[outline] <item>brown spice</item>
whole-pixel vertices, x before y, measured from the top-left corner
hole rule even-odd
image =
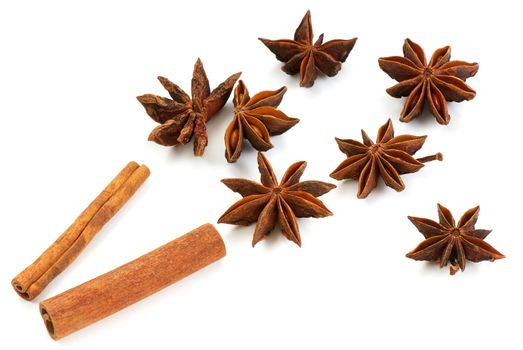
[[[439,263],[440,267],[445,267],[450,261],[450,274],[453,275],[460,269],[464,271],[467,260],[474,262],[478,262],[486,260],[494,261],[506,257],[485,241],[484,240],[492,230],[478,229],[474,228],[479,216],[479,206],[469,209],[460,219],[457,225],[450,211],[439,203],[438,206],[439,223],[429,219],[416,217],[408,217],[409,219],[424,236],[426,239],[422,242],[412,251],[405,256],[415,260],[420,260],[433,261]]]
[[[380,58],[379,63],[382,70],[399,83],[386,90],[390,95],[398,98],[408,96],[400,116],[400,121],[408,122],[417,117],[422,113],[425,100],[429,102],[429,107],[437,122],[445,125],[451,122],[447,107],[447,101],[459,102],[473,99],[477,93],[465,83],[466,79],[475,75],[479,68],[479,64],[460,61],[450,61],[451,51],[449,45],[435,51],[428,64],[423,50],[420,46],[409,39],[406,39],[403,47],[404,57],[397,56]]]
[[[348,156],[329,176],[338,180],[349,179],[358,180],[357,198],[366,198],[376,186],[379,176],[383,179],[386,185],[398,191],[402,191],[405,187],[400,175],[416,172],[423,167],[425,162],[443,159],[441,153],[416,159],[412,156],[424,145],[426,136],[403,135],[394,137],[394,130],[390,118],[379,130],[375,144],[369,137],[364,130],[361,130],[363,143],[350,139],[336,139],[340,150]]]
[[[205,224],[174,240],[142,256],[113,270],[47,300],[40,302],[40,311],[47,329],[51,337],[56,340],[87,326],[112,314],[166,287],[218,260],[226,255],[225,245],[220,235],[212,225]]]
[[[310,11],[307,12],[295,32],[294,40],[283,39],[277,40],[272,40],[259,38],[276,56],[277,59],[286,63],[282,66],[282,70],[288,74],[292,75],[300,73],[300,86],[307,87],[311,87],[316,79],[318,70],[330,77],[334,76],[341,70],[342,66],[354,46],[356,42],[357,38],[346,40],[336,39],[323,43],[323,34],[320,35],[313,45],[313,34]]]
[[[313,217],[318,218],[332,215],[329,209],[317,198],[333,189],[335,185],[319,181],[299,181],[307,165],[304,161],[291,164],[279,183],[270,164],[263,154],[258,152],[258,165],[261,176],[261,184],[245,179],[222,179],[223,183],[232,190],[241,194],[244,198],[232,205],[220,218],[217,222],[239,225],[248,225],[257,221],[252,243],[253,247],[274,229],[277,220],[281,228],[282,233],[286,238],[301,246],[301,238],[296,218],[301,217]]]
[[[91,203],[65,232],[34,262],[25,269],[12,280],[12,284],[16,292],[24,299],[31,300],[38,296],[42,291],[53,279],[70,265],[99,231],[118,211],[146,180],[150,173],[148,168],[144,165],[139,166],[136,162],[130,162]]]
[[[270,136],[275,135],[280,135],[298,123],[299,119],[289,117],[284,113],[277,109],[287,89],[286,86],[274,91],[261,91],[250,98],[248,90],[244,83],[240,80],[235,89],[234,94],[234,115],[232,120],[227,128],[225,135],[225,142],[226,150],[225,155],[228,162],[235,162],[241,154],[243,146],[243,138],[246,138],[257,151],[266,151],[274,146],[270,143]]]
[[[241,73],[233,74],[211,92],[208,79],[199,57],[194,66],[191,88],[191,98],[177,85],[162,76],[158,77],[159,81],[168,92],[172,99],[150,94],[145,94],[136,98],[143,105],[148,115],[155,121],[161,124],[150,133],[149,140],[165,146],[171,146],[188,143],[194,136],[194,156],[202,156],[208,141],[206,126],[207,122],[222,108],[228,99],[234,85]]]

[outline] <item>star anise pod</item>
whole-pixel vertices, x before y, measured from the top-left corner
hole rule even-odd
[[[439,49],[434,52],[428,64],[423,50],[420,46],[409,39],[406,39],[403,47],[404,57],[397,56],[380,58],[379,63],[382,70],[399,83],[385,90],[392,96],[398,98],[408,96],[400,116],[401,121],[408,122],[417,117],[422,113],[425,100],[427,100],[431,111],[438,123],[447,125],[451,119],[447,109],[447,101],[459,102],[473,99],[477,93],[465,83],[466,79],[475,75],[479,68],[479,64],[460,61],[450,61],[451,53],[451,48],[447,46]]]
[[[225,155],[228,162],[235,162],[239,157],[241,153],[243,145],[243,138],[246,138],[257,151],[266,151],[274,146],[270,143],[270,136],[282,134],[300,121],[298,119],[289,117],[277,108],[288,88],[283,87],[275,91],[262,91],[250,97],[247,88],[244,83],[240,80],[234,91],[234,116],[225,133],[225,142],[226,150]]]
[[[150,94],[145,94],[136,98],[144,106],[147,113],[153,120],[161,124],[154,129],[149,136],[149,140],[165,146],[171,146],[188,143],[194,136],[194,156],[202,156],[208,141],[206,127],[206,123],[223,107],[230,95],[233,87],[241,73],[233,74],[211,92],[208,79],[199,57],[194,66],[191,88],[191,98],[177,85],[173,83],[166,78],[159,76],[159,81],[168,92],[172,99]]]
[[[259,38],[276,56],[277,60],[285,62],[281,69],[288,74],[293,75],[300,73],[300,86],[307,87],[312,87],[317,76],[317,70],[330,77],[335,76],[341,68],[355,44],[357,38],[346,40],[336,39],[323,43],[324,34],[320,35],[313,45],[313,35],[310,11],[307,12],[295,32],[294,40],[285,39],[273,40]]]
[[[453,275],[460,269],[464,271],[467,260],[474,262],[478,262],[486,260],[494,261],[494,260],[506,257],[483,240],[492,230],[476,229],[475,225],[478,219],[480,207],[478,206],[470,209],[463,214],[457,225],[450,211],[438,203],[439,223],[429,219],[416,217],[408,217],[409,219],[423,235],[426,239],[422,242],[412,251],[406,255],[409,258],[416,260],[434,261],[440,264],[440,267],[444,267],[450,261],[450,274]]]
[[[400,175],[403,174],[416,172],[423,167],[425,162],[442,159],[441,153],[416,159],[413,156],[423,145],[427,136],[402,135],[394,137],[394,130],[390,119],[379,129],[375,144],[363,130],[361,130],[363,143],[350,139],[342,139],[336,138],[339,148],[348,157],[329,175],[337,180],[350,179],[359,180],[357,198],[366,198],[371,191],[376,187],[379,175],[383,179],[386,185],[398,191],[402,191],[405,187]]]
[[[335,185],[319,181],[299,181],[306,167],[306,161],[296,162],[289,167],[279,184],[270,163],[260,151],[258,157],[258,166],[261,176],[261,184],[245,179],[222,179],[223,183],[232,190],[239,193],[244,197],[229,208],[220,218],[217,222],[239,225],[248,225],[257,221],[252,243],[253,247],[273,230],[277,221],[281,227],[282,233],[286,238],[301,246],[301,239],[296,218],[301,217],[324,217],[332,215],[328,208],[317,198],[333,189]]]

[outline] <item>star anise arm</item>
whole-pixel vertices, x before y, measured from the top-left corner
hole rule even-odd
[[[404,55],[408,59],[414,63],[418,68],[423,68],[427,66],[425,53],[423,49],[418,44],[407,38],[404,43],[403,49]]]
[[[312,27],[310,10],[308,10],[297,28],[294,35],[294,40],[301,43],[307,44],[312,43],[313,32]]]
[[[477,206],[466,211],[459,220],[457,226],[459,228],[467,232],[474,229],[474,227],[477,221],[479,216],[480,208],[481,207]]]
[[[228,99],[232,91],[233,86],[239,78],[242,72],[239,72],[234,74],[229,77],[223,82],[216,87],[204,101],[205,113],[206,122],[210,119],[224,106]]]
[[[456,61],[451,61],[444,64],[437,69],[436,74],[443,75],[454,76],[463,80],[465,80],[475,75],[479,68],[479,63],[469,63],[464,61],[454,60]]]
[[[475,97],[476,93],[473,89],[462,80],[456,77],[448,75],[435,75],[432,80],[433,84],[439,89],[447,101],[461,102],[465,100],[470,100]]]
[[[361,199],[366,198],[371,191],[375,188],[377,184],[378,174],[378,167],[375,160],[371,159],[365,166],[361,172],[359,177],[357,193],[357,198]]]
[[[315,62],[315,66],[324,74],[330,77],[334,76],[340,71],[342,67],[342,63],[336,60],[329,55],[321,51],[313,52],[313,58]]]
[[[202,63],[199,57],[194,66],[193,75],[191,83],[191,92],[193,104],[195,111],[201,113],[203,110],[203,103],[204,99],[208,97],[210,93],[210,88],[208,79]]]
[[[268,130],[262,122],[256,118],[247,114],[243,114],[239,119],[242,125],[244,137],[248,139],[251,144],[256,150],[261,151],[266,151],[274,147],[270,141],[270,135]]]
[[[391,149],[405,152],[413,156],[418,150],[422,148],[427,137],[426,135],[420,136],[410,135],[404,134],[406,135],[401,135],[394,137],[384,144],[385,149]]]
[[[319,46],[318,50],[328,55],[337,61],[341,62],[345,62],[350,53],[354,46],[358,38],[352,38],[354,39],[345,40],[339,39],[331,40]]]
[[[336,137],[335,139],[337,143],[340,150],[348,156],[367,153],[366,152],[368,151],[368,147],[365,145],[357,141],[350,139],[340,139]]]
[[[264,194],[268,193],[272,190],[260,184],[250,180],[239,178],[227,178],[220,181],[233,191],[239,193],[244,197],[255,194]]]
[[[447,228],[454,228],[455,226],[455,221],[453,216],[449,209],[438,203],[437,205],[439,221],[441,225]]]
[[[386,143],[390,141],[394,136],[394,130],[391,119],[388,119],[388,121],[378,129],[378,131],[376,139],[376,143]]]
[[[289,240],[294,242],[301,247],[301,238],[295,216],[292,210],[286,202],[279,196],[277,201],[278,219],[280,225],[282,230],[283,235]]]
[[[278,198],[276,195],[272,195],[269,201],[264,208],[260,214],[258,220],[253,236],[252,245],[253,247],[274,229],[278,215],[277,206]]]
[[[417,76],[407,80],[402,81],[395,85],[385,90],[390,95],[397,98],[409,96],[416,87],[422,83],[422,76]]]
[[[480,239],[485,239],[492,231],[493,230],[480,229],[477,229],[467,232],[468,235],[476,237]]]
[[[450,240],[450,236],[440,235],[442,236],[433,236],[421,242],[415,249],[410,252],[406,254],[406,257],[416,260],[420,260],[441,262],[442,260],[443,253],[448,244]]]
[[[158,79],[162,85],[168,92],[172,99],[177,102],[185,105],[189,105],[191,101],[190,97],[186,94],[184,90],[182,89],[177,85],[166,78],[158,75]]]
[[[149,141],[153,141],[161,145],[166,146],[173,146],[179,143],[178,138],[181,130],[187,117],[183,118],[179,118],[182,120],[175,120],[171,119],[153,129],[148,138]]]
[[[415,87],[407,98],[407,99],[400,115],[400,121],[404,122],[408,122],[417,117],[422,113],[427,91],[427,83],[428,82],[424,81]]]
[[[227,128],[224,136],[225,148],[225,156],[228,162],[231,163],[237,161],[241,153],[243,146],[243,129],[242,124],[239,117],[236,114],[231,121]]]
[[[495,260],[505,258],[505,256],[496,250],[496,249],[486,242],[479,238],[471,236],[465,234],[461,236],[463,246],[467,260],[474,262],[478,262],[486,260],[494,261]]]
[[[388,57],[383,57],[378,59],[379,67],[385,72],[393,79],[397,80],[399,82],[410,80],[419,76],[422,72],[419,67],[415,65],[412,61],[404,57],[398,56],[392,56]]]
[[[425,238],[428,238],[445,234],[446,230],[442,225],[432,220],[424,218],[408,216],[408,218],[412,223]]]
[[[301,61],[300,66],[300,86],[305,87],[312,87],[317,76],[317,70],[313,53],[307,53],[303,60]]]
[[[270,194],[261,194],[257,195],[251,195],[241,199],[235,203],[219,218],[218,223],[225,223],[239,225],[248,225],[253,222],[257,221],[262,211],[270,199]]]
[[[450,46],[446,46],[436,50],[433,54],[429,62],[428,66],[434,69],[436,69],[449,61],[451,54],[451,50]]]
[[[287,171],[285,173],[280,182],[280,186],[283,187],[288,187],[298,183],[306,168],[307,164],[305,161],[301,161],[295,163],[288,167]]]
[[[438,123],[442,125],[447,125],[450,121],[450,116],[448,112],[447,101],[444,95],[434,81],[429,81],[431,82],[426,83],[427,89],[426,93],[428,104],[429,102],[429,108]]]
[[[364,154],[359,154],[350,156],[343,161],[329,176],[337,180],[350,179],[358,180],[362,171],[365,167],[370,161],[369,155]]]
[[[185,114],[187,110],[187,106],[185,105],[167,98],[151,94],[146,94],[137,97],[137,100],[142,104],[145,109],[147,114],[155,121],[161,124],[174,117]]]
[[[260,152],[258,152],[257,161],[258,159],[258,167],[260,174],[260,179],[262,184],[267,187],[274,188],[278,186],[278,182],[271,165],[265,156]]]
[[[324,205],[322,201],[313,196],[313,195],[306,192],[296,191],[284,191],[281,196],[292,210],[292,211],[296,217],[312,217],[319,218],[333,215],[332,212]]]
[[[193,147],[195,156],[202,156],[206,147],[208,143],[208,139],[206,126],[205,121],[201,118],[196,118],[195,120],[193,132],[194,136]]]
[[[455,258],[460,269],[463,271],[465,270],[466,262],[466,257],[464,249],[462,243],[460,239],[456,239],[455,242]],[[457,269],[453,268],[452,263],[450,269],[450,274],[453,275],[456,271],[457,273]]]
[[[306,192],[316,197],[322,196],[322,195],[327,193],[336,187],[336,185],[320,181],[307,180],[309,181],[303,181],[286,188],[287,191],[299,191]]]
[[[276,108],[281,102],[287,90],[285,86],[277,90],[271,91],[262,91],[256,94],[245,103],[244,106],[249,109],[252,110],[258,107],[272,107]]]
[[[275,54],[277,59],[282,62],[287,62],[300,53],[304,52],[305,47],[293,40],[284,39],[276,40],[271,40],[262,38],[258,38],[269,50]]]
[[[421,169],[424,165],[419,161],[414,158],[409,154],[403,151],[392,149],[388,149],[384,151],[382,155],[381,154],[382,159],[386,160],[399,174],[405,174],[412,173],[416,172]]]
[[[398,171],[388,161],[381,157],[377,157],[375,161],[379,170],[380,175],[387,186],[390,187],[399,192],[404,190],[405,186]]]
[[[270,135],[279,135],[283,133],[295,125],[299,122],[299,118],[293,118],[289,117],[281,111],[273,107],[258,107],[248,112],[248,115],[253,117],[259,120],[267,129]]]

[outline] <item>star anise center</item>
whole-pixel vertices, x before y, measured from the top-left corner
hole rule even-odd
[[[275,195],[281,194],[282,190],[283,190],[281,186],[276,186],[278,187],[274,187],[273,190],[273,194],[277,194]]]
[[[452,236],[457,237],[461,236],[461,231],[457,228],[453,228],[450,233],[451,233]]]
[[[369,151],[372,156],[380,154],[383,148],[381,144],[380,143],[376,143],[369,147]]]
[[[426,79],[430,78],[433,74],[433,69],[430,67],[425,67],[423,71],[423,77]]]

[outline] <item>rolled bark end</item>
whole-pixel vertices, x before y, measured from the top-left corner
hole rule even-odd
[[[50,336],[57,340],[85,327],[114,313],[172,284],[222,258],[226,255],[225,245],[218,231],[210,224],[205,224],[166,244],[138,258],[104,274],[40,303],[40,312]]]
[[[31,296],[29,292],[24,290],[24,289],[21,284],[17,283],[17,281],[13,280],[11,283],[16,293],[21,297],[26,300],[31,300],[35,297],[33,296]]]
[[[56,340],[54,326],[53,322],[50,316],[47,312],[47,311],[44,307],[40,306],[40,312],[44,322],[46,328],[49,334],[52,338]]]

